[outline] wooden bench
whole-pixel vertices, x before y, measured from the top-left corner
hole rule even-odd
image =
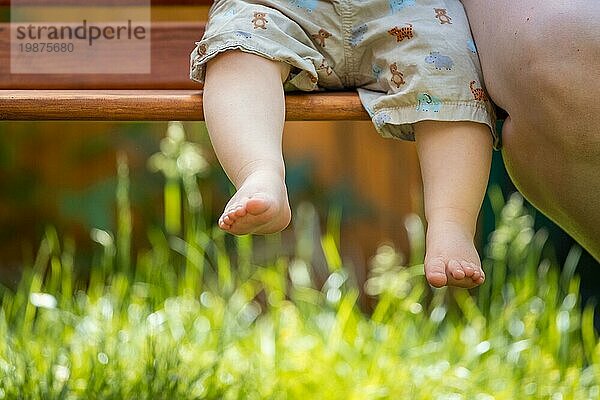
[[[154,20],[155,10],[177,7],[191,7],[194,11],[203,7],[204,11],[198,11],[197,15],[204,15],[212,0],[152,0],[151,47],[151,69],[149,74],[32,74],[10,73],[10,34],[15,24],[11,25],[6,17],[0,20],[0,120],[88,120],[119,121],[203,120],[201,86],[189,79],[189,55],[196,41],[201,38],[205,25],[201,19],[185,21]],[[293,93],[286,96],[287,113],[285,118],[292,121],[313,120],[368,120],[369,116],[363,109],[356,92],[338,92],[334,93]],[[57,7],[82,4],[81,0],[29,0],[33,4]],[[0,0],[0,17],[8,15],[11,0]],[[109,0],[117,7],[130,4],[136,0]],[[23,4],[28,0],[20,0],[19,5]],[[38,62],[43,63],[43,53]],[[90,0],[82,3],[94,3]]]

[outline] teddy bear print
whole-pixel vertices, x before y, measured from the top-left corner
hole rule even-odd
[[[201,56],[201,57],[206,55],[207,53],[207,45],[204,43],[200,44],[199,43],[197,50],[198,55]]]
[[[253,23],[254,27],[254,29],[266,29],[266,25],[268,22],[266,18],[267,14],[263,12],[254,12],[254,17],[251,22]]]
[[[451,20],[453,19],[451,17],[447,15],[447,9],[443,8],[434,8],[435,14],[436,12],[435,18],[439,18],[440,24],[452,24]]]
[[[207,54],[208,48],[206,44],[197,42],[196,54],[193,59],[192,66],[193,70],[198,68],[202,58]]]
[[[402,85],[406,84],[403,78],[403,74],[399,71],[396,63],[394,63],[389,66],[391,74],[392,74],[391,81],[398,88]]]
[[[320,65],[318,69],[321,70],[325,70],[325,71],[328,76],[332,74],[333,72],[333,68],[330,66],[328,64],[326,60],[324,60]]]
[[[329,38],[332,34],[326,31],[326,30],[321,28],[316,34],[312,34],[311,36],[321,47],[325,47],[325,39]]]
[[[326,62],[328,61],[324,59],[319,66],[320,67],[316,69],[320,71],[325,71],[325,72],[327,75],[328,76],[332,74],[333,72],[333,68]]]

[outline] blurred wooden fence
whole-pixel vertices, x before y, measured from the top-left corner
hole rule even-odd
[[[165,124],[145,124],[143,134],[130,131],[126,124],[110,123],[17,123],[0,122],[1,142],[0,163],[0,265],[11,265],[24,254],[32,252],[22,247],[33,246],[39,241],[45,224],[50,223],[66,227],[77,236],[87,236],[91,224],[105,224],[113,218],[106,209],[104,218],[99,210],[110,204],[115,172],[115,156],[117,149],[126,149],[133,173],[147,173],[145,162],[148,155],[158,150],[158,142],[164,134]],[[404,218],[409,213],[421,213],[421,186],[417,160],[413,144],[379,137],[369,122],[287,122],[284,144],[286,157],[290,166],[302,164],[307,159],[312,159],[314,186],[338,191],[338,196],[354,207],[343,210],[347,218],[343,226],[343,251],[365,260],[382,241],[391,241],[407,252]],[[152,21],[204,21],[207,17],[207,7],[152,6]],[[161,197],[147,199],[145,207],[158,207]],[[0,22],[7,21],[8,7],[0,5]],[[81,210],[80,214],[97,216],[87,221],[77,220],[78,213],[72,209]],[[96,204],[86,204],[82,199],[92,191]],[[143,224],[134,233],[144,237]],[[144,180],[136,176],[133,180],[138,184]]]

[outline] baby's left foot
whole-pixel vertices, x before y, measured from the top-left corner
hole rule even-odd
[[[426,255],[424,269],[428,281],[433,287],[452,286],[464,288],[472,288],[483,283],[485,279],[485,275],[481,267],[481,261],[473,243],[473,239],[467,228],[458,223],[445,221],[437,223],[430,223],[427,232]]]

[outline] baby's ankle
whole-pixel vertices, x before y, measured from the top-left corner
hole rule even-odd
[[[232,180],[237,189],[246,181],[255,177],[268,177],[272,179],[276,179],[285,180],[285,169],[282,163],[266,160],[257,160],[247,164],[238,171],[232,179]]]
[[[449,240],[451,238],[460,238],[463,240],[467,240],[471,242],[474,240],[475,234],[474,230],[470,226],[460,223],[452,222],[446,222],[428,223],[426,236],[428,244],[429,243]]]
[[[426,216],[428,228],[428,231],[446,230],[448,229],[455,230],[459,230],[473,239],[475,233],[477,221],[477,216],[463,210],[451,207],[446,208],[439,208],[433,213],[428,213]]]

